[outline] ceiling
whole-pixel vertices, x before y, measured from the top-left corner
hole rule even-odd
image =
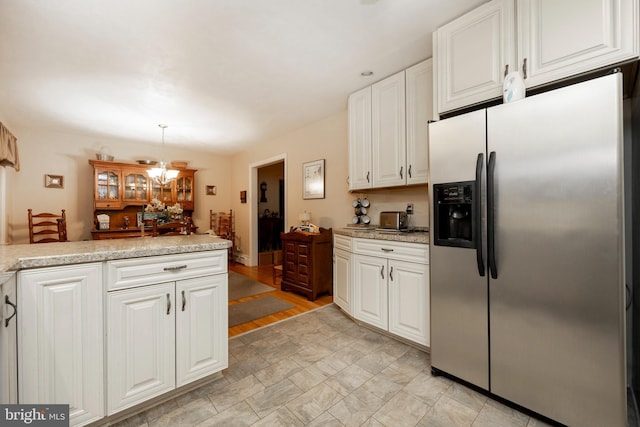
[[[0,120],[11,126],[87,135],[96,138],[114,139],[161,144],[160,122],[168,125],[165,136],[166,144],[228,154],[346,109],[347,94],[431,56],[431,31],[486,0],[76,0],[54,1],[28,0],[0,0]],[[366,69],[375,73],[366,79],[359,74]]]

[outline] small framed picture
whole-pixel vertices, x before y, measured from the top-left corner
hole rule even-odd
[[[247,201],[247,192],[245,191],[241,191],[240,194],[240,199],[241,203],[246,203]]]
[[[48,188],[63,188],[63,183],[64,177],[61,175],[55,175],[45,174],[45,187]]]
[[[212,185],[207,185],[206,188],[206,195],[215,195],[217,194],[217,190],[216,186]]]
[[[324,199],[325,195],[324,183],[325,171],[325,159],[303,163],[303,199]]]

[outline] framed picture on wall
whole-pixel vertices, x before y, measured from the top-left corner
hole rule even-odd
[[[325,183],[324,179],[325,175],[325,159],[315,160],[317,161],[308,162],[303,164],[303,199],[323,199],[325,196]]]

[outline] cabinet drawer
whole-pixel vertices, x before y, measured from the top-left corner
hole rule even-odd
[[[424,264],[428,264],[428,245],[424,244],[411,243],[357,238],[353,240],[353,253],[387,258]]]
[[[352,248],[352,238],[346,236],[334,234],[334,248],[338,249],[342,249],[350,252]]]
[[[107,262],[106,275],[107,290],[119,289],[201,276],[227,272],[227,250],[219,250],[211,251],[159,256],[112,261]]]

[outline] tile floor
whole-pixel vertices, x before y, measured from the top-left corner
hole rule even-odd
[[[547,425],[447,379],[431,375],[428,354],[356,324],[332,304],[316,310],[229,340],[229,368],[218,375],[215,380],[193,391],[118,423],[117,426],[172,426],[379,426],[393,427],[408,426],[538,427]]]

